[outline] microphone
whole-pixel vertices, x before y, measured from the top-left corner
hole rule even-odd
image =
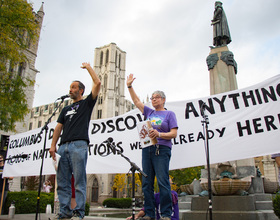
[[[66,97],[67,98],[71,96],[69,94],[65,94],[67,95],[64,95],[58,98],[58,100],[62,99],[63,101]]]
[[[204,118],[205,113],[204,112],[206,107],[206,103],[204,102],[202,102],[200,108],[201,116],[203,116]]]
[[[108,138],[108,139],[103,142],[106,143],[112,143],[113,142],[113,138],[111,137]]]
[[[204,110],[206,106],[206,103],[204,102],[202,102],[201,106],[201,110]]]

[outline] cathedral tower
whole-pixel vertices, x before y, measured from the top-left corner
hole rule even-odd
[[[126,56],[126,52],[121,50],[114,42],[109,44],[101,47],[95,48],[94,64],[93,68],[99,77],[101,81],[101,88],[100,92],[98,96],[98,100],[93,110],[92,119],[97,119],[114,117],[123,114],[128,111],[132,109],[132,104],[127,100],[125,100],[125,96],[124,92],[126,87],[125,84],[125,74]],[[102,203],[105,199],[110,198],[116,196],[112,191],[112,187],[114,178],[114,174],[88,174],[87,177],[87,202],[97,202]]]
[[[94,119],[98,119],[112,117],[120,115],[126,112],[126,104],[124,92],[125,86],[125,72],[126,56],[126,52],[121,50],[114,42],[109,44],[95,49],[94,68],[101,81],[101,89],[98,98],[98,104],[96,108],[94,108]]]

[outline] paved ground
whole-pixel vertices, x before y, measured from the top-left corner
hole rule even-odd
[[[37,219],[36,218],[36,214],[16,214],[13,219],[14,220],[43,220],[48,220],[54,216],[56,215],[52,214],[50,215],[42,213],[41,214],[37,216]],[[114,220],[119,220],[122,218],[113,218],[99,217],[87,216],[83,219],[86,220],[109,220],[107,219]],[[0,220],[5,220],[9,219],[8,216],[9,215],[1,215],[0,218]]]
[[[123,213],[129,213],[124,215],[127,216],[124,218],[105,217],[95,216],[86,216],[85,215],[84,220],[122,220],[129,216],[132,212],[131,208],[127,209],[109,208],[105,208],[101,206],[91,206],[90,209],[90,214],[94,213],[96,214],[98,213],[102,215],[102,214]],[[35,213],[33,214],[16,214],[13,219],[13,220],[49,220],[49,218],[51,218],[55,216],[55,214],[49,214],[41,213],[37,215],[37,219],[36,219],[36,215]],[[7,220],[9,219],[8,215],[0,215],[0,220]],[[136,208],[136,214],[140,209],[141,208]]]

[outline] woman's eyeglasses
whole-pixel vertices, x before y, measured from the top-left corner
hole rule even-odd
[[[157,96],[153,97],[151,97],[150,100],[162,98],[163,97]]]

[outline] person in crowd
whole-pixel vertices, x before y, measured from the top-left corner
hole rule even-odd
[[[173,190],[171,191],[172,195],[172,211],[171,220],[179,220],[179,212],[178,199],[178,195],[176,191]],[[157,193],[153,196],[155,196],[156,206],[156,219],[159,220],[160,218],[160,193]],[[135,215],[135,219],[140,219],[145,216],[145,209],[143,208]],[[132,216],[131,216],[126,219],[128,220],[132,219]]]
[[[46,180],[44,184],[43,185],[43,191],[47,193],[50,193],[52,186],[51,182],[49,181],[51,180]]]
[[[172,144],[171,140],[177,136],[177,131],[178,127],[175,113],[164,108],[166,98],[164,92],[160,91],[156,91],[153,93],[151,98],[153,109],[146,106],[141,102],[133,88],[132,85],[135,79],[132,73],[127,78],[127,86],[134,105],[143,113],[145,119],[151,122],[152,127],[149,131],[149,137],[152,139],[157,139],[157,144],[146,147],[142,149],[142,164],[143,172],[147,174],[147,177],[143,177],[142,182],[142,188],[144,195],[144,209],[146,215],[142,218],[146,220],[155,219],[155,208],[154,185],[154,180],[156,175],[160,193],[160,211],[161,219],[170,220],[172,213],[172,202],[171,189],[169,179],[169,165],[170,161]]]
[[[58,219],[71,218],[71,220],[79,219],[83,219],[85,214],[86,190],[86,167],[88,155],[88,151],[89,137],[88,133],[89,123],[93,108],[96,102],[98,94],[100,90],[101,84],[100,80],[95,72],[89,63],[83,62],[81,68],[86,69],[92,78],[93,84],[90,94],[84,99],[83,98],[85,87],[83,83],[79,81],[73,81],[70,86],[69,94],[73,102],[72,104],[63,108],[60,114],[55,128],[51,145],[49,152],[53,159],[56,160],[55,152],[61,156],[59,162],[57,173],[57,191],[60,204],[60,212],[53,219]],[[74,177],[75,195],[75,199],[77,204],[73,211],[71,208],[71,180],[72,172]],[[59,147],[57,151],[56,145],[61,134]]]
[[[136,214],[135,215],[135,219],[141,219],[144,215],[145,217],[145,214],[144,207]],[[127,220],[131,220],[132,218],[132,216],[130,216],[125,219]]]
[[[9,191],[9,180],[13,180],[13,177],[6,178],[2,178],[4,167],[4,156],[0,154],[0,188],[1,196],[0,198],[2,202],[1,204],[2,206],[1,213],[2,215],[4,211],[4,207],[8,191]]]
[[[277,154],[272,154],[271,157],[273,159],[275,159],[275,161],[278,167],[278,183],[280,188],[280,153],[275,153]]]

